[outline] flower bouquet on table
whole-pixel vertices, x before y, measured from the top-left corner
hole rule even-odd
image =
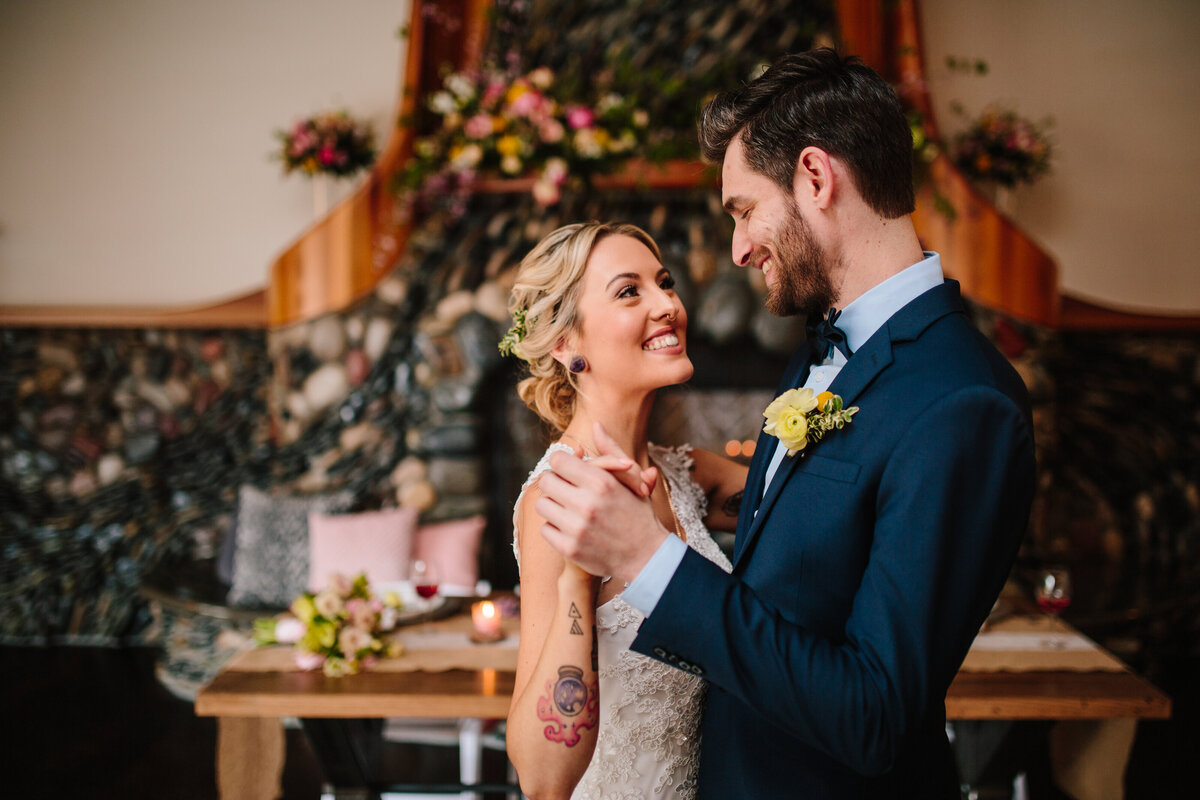
[[[993,183],[1010,189],[1021,183],[1032,183],[1039,176],[1049,172],[1052,148],[1046,132],[1050,125],[1049,120],[1036,124],[1019,116],[1015,112],[995,106],[988,106],[977,120],[955,138],[954,161],[965,176],[972,180]]]
[[[274,617],[261,618],[255,621],[255,639],[258,645],[279,644],[294,644],[296,664],[303,670],[321,669],[330,677],[352,674],[369,667],[380,655],[397,656],[403,654],[403,645],[389,637],[396,629],[402,603],[396,592],[389,592],[379,599],[372,592],[365,575],[361,574],[352,580],[343,575],[333,574],[327,588],[317,593],[307,592],[296,598],[287,613]]]
[[[373,132],[367,123],[355,121],[346,111],[328,111],[297,120],[290,129],[276,131],[275,136],[281,143],[276,155],[283,162],[285,175],[297,170],[308,176],[324,174],[340,177],[351,176],[373,164],[376,155]]]
[[[443,88],[430,96],[426,105],[437,123],[434,132],[415,141],[414,154],[400,177],[404,188],[413,193],[415,203],[452,198],[451,210],[460,212],[470,186],[479,172],[494,172],[505,178],[533,174],[532,195],[541,206],[556,205],[566,181],[616,169],[635,154],[646,140],[649,117],[633,98],[601,88],[592,98],[557,82],[554,71],[544,66],[516,75],[493,70],[474,73],[455,72],[444,78]]]

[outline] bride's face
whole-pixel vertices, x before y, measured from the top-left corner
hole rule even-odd
[[[674,289],[674,281],[669,272],[643,243],[629,236],[611,235],[602,239],[592,250],[585,269],[579,303],[580,327],[574,337],[573,348],[566,356],[577,353],[587,358],[588,370],[579,376],[586,391],[586,382],[619,390],[651,390],[684,382],[692,376],[693,367],[686,353],[687,313]]]

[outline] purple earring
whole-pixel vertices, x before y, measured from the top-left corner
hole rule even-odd
[[[568,366],[569,371],[574,374],[578,374],[584,371],[588,366],[585,358],[580,355],[573,355],[570,360]]]

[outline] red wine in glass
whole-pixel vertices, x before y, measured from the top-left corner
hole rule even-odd
[[[1069,571],[1060,568],[1044,569],[1038,576],[1038,581],[1035,587],[1034,598],[1038,606],[1043,612],[1055,617],[1071,603],[1071,585]]]
[[[431,598],[437,594],[438,587],[437,584],[417,584],[414,589],[420,598],[427,599]]]
[[[1052,615],[1056,615],[1070,605],[1070,597],[1062,597],[1042,596],[1037,598],[1037,605],[1043,612]]]

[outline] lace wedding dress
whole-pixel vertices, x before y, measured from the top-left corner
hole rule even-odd
[[[699,751],[699,726],[705,688],[704,680],[629,650],[644,615],[617,596],[596,608],[600,677],[600,723],[594,756],[572,796],[573,800],[642,800],[646,798],[694,798]],[[686,536],[688,546],[729,572],[732,567],[703,524],[708,499],[691,477],[690,447],[668,448],[650,444],[649,456],[669,486],[675,515]],[[567,445],[552,444],[525,482],[521,494],[549,467],[548,458],[555,450],[572,451]],[[520,555],[516,536],[512,545],[519,565]]]

